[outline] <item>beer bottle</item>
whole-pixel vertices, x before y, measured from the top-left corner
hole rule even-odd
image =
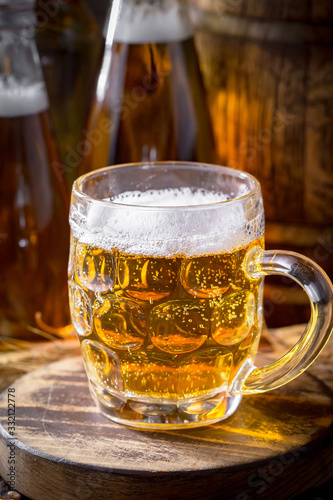
[[[96,83],[94,100],[78,153],[82,158],[81,173],[102,167],[109,164],[144,161],[175,160],[214,161],[214,151],[212,129],[206,103],[203,83],[194,42],[193,31],[185,2],[181,0],[113,0],[104,30],[106,41],[99,74]]]
[[[2,0],[0,7],[0,218],[0,337],[32,338],[37,334],[63,333],[69,321],[66,276],[68,252],[69,231],[67,222],[68,214],[66,186],[59,173],[51,168],[52,162],[58,160],[55,144],[51,131],[48,110],[49,106],[47,94],[34,38],[34,0]]]
[[[93,15],[89,8],[83,0],[37,0],[35,9],[36,19],[36,42],[41,60],[42,68],[50,102],[50,111],[59,150],[60,157],[66,181],[69,188],[76,177],[79,163],[76,159],[76,150],[89,106],[94,78],[97,70],[102,44],[102,35]]]

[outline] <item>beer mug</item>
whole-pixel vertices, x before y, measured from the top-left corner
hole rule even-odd
[[[237,408],[243,395],[259,393],[276,388],[292,380],[311,364],[327,342],[332,329],[332,286],[324,272],[306,257],[286,251],[264,251],[264,208],[259,182],[250,174],[219,166],[185,162],[156,162],[113,166],[95,171],[77,179],[73,187],[70,220],[72,235],[69,269],[69,284],[71,315],[80,343],[92,395],[101,411],[114,421],[137,427],[153,429],[173,429],[207,425],[229,417]],[[311,318],[305,332],[295,346],[278,360],[264,367],[255,367],[254,360],[258,347],[263,320],[263,277],[272,274],[288,275],[307,291],[312,310]]]

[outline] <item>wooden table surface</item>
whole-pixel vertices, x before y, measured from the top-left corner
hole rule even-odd
[[[0,355],[0,388],[7,397],[6,387],[15,387],[17,391],[17,422],[19,441],[17,448],[17,490],[35,500],[56,500],[108,498],[113,500],[134,499],[232,499],[239,500],[272,498],[332,499],[333,455],[333,348],[331,342],[310,369],[287,386],[265,394],[244,398],[236,414],[224,422],[198,429],[177,431],[145,432],[121,426],[110,421],[99,413],[90,398],[77,340],[71,338],[63,341],[23,344],[21,348],[9,351],[10,345]],[[287,350],[297,339],[303,330],[302,324],[292,327],[269,331],[269,342],[259,355],[260,363],[269,361]],[[0,471],[6,470],[6,442],[0,442]],[[3,398],[0,404],[0,419],[4,422],[7,401]]]

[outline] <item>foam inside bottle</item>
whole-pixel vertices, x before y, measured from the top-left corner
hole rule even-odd
[[[259,220],[247,221],[242,202],[222,203],[228,199],[225,194],[199,190],[193,193],[190,188],[169,189],[148,191],[143,193],[138,191],[126,192],[114,198],[108,204],[108,200],[91,203],[83,218],[75,206],[71,208],[70,221],[74,237],[83,243],[109,250],[117,248],[121,252],[132,255],[152,257],[192,257],[227,252],[246,245],[255,239],[261,237],[262,228]]]
[[[150,4],[146,2],[135,4],[128,0],[124,0],[122,4],[121,13],[117,23],[115,35],[115,41],[128,44],[155,43],[162,43],[180,41],[185,40],[193,35],[193,29],[189,20],[184,12],[180,2],[170,0],[166,1],[156,0]]]
[[[18,81],[14,76],[10,75],[5,79],[4,77],[0,77],[0,117],[15,118],[39,113],[46,110],[49,106],[47,93],[43,82],[38,82],[33,84],[23,81]]]

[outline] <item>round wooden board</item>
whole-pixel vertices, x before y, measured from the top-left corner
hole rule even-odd
[[[273,392],[244,398],[236,414],[221,423],[197,429],[159,432],[136,430],[113,423],[98,412],[90,395],[81,357],[77,356],[50,364],[24,376],[11,385],[15,392],[15,411],[16,441],[8,433],[8,390],[4,391],[0,404],[0,473],[8,482],[10,444],[15,443],[15,489],[34,500],[113,499],[117,500],[234,499],[288,499],[324,482],[333,476],[333,376],[331,356],[321,358],[305,373],[288,385]],[[261,354],[260,364],[270,360],[271,354]]]

